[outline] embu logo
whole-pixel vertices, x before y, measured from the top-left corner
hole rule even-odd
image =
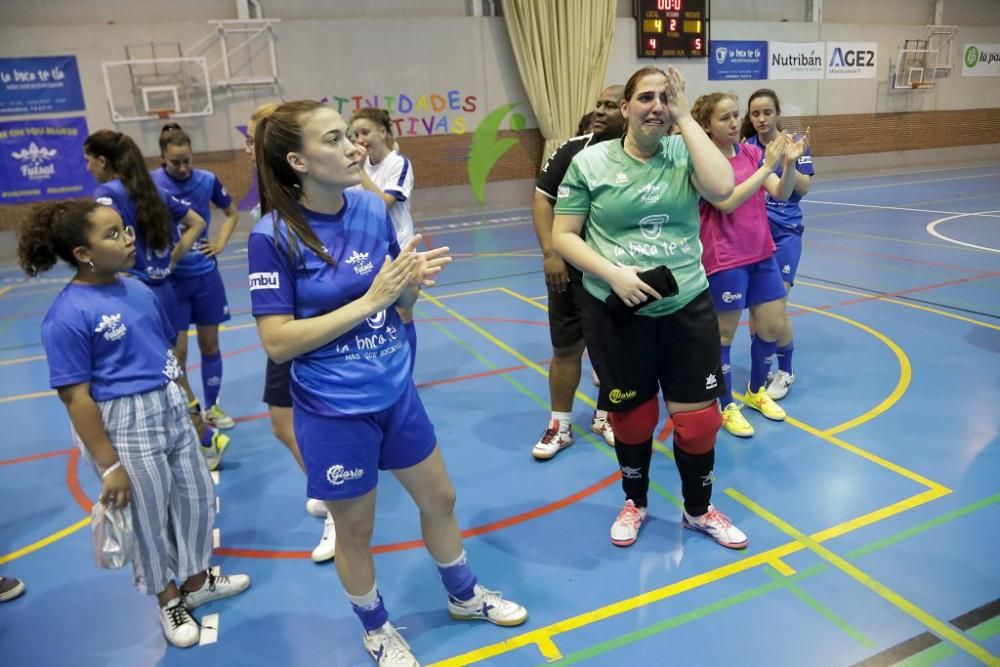
[[[249,288],[251,292],[260,289],[279,289],[280,283],[279,274],[276,272],[257,272],[249,275]]]

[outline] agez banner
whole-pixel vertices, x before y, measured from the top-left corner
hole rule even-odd
[[[86,169],[83,154],[83,144],[88,134],[85,117],[0,122],[0,204],[18,204],[50,199],[59,199],[89,196],[97,185]]]
[[[768,45],[766,41],[712,40],[710,44],[708,63],[708,80],[761,80],[767,78],[768,60]]]
[[[0,58],[0,115],[23,115],[39,113],[57,113],[84,110],[84,102],[76,56],[48,56],[28,58]]]

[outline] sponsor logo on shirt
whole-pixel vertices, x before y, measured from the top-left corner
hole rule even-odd
[[[368,317],[367,321],[369,325],[372,329],[378,329],[382,328],[385,324],[386,320],[386,311],[384,310]]]
[[[639,222],[639,227],[641,232],[647,239],[654,240],[660,237],[662,225],[669,223],[669,216],[665,214],[654,214],[642,218]]]
[[[660,191],[661,185],[651,183],[642,187],[639,191],[641,197],[641,201],[644,203],[650,204],[658,202],[662,195]]]
[[[326,474],[326,478],[329,483],[334,486],[338,486],[348,481],[353,481],[361,479],[364,474],[363,468],[356,468],[352,470],[348,470],[343,465],[337,464],[328,468]]]
[[[167,348],[167,358],[163,373],[168,379],[172,380],[176,379],[182,375],[182,370],[172,348]]]
[[[257,272],[249,275],[249,287],[251,292],[260,289],[280,289],[280,283],[279,274],[276,272]]]
[[[618,185],[626,184],[628,181],[627,175],[623,172],[619,172],[615,178],[615,184]]]
[[[637,394],[637,390],[623,390],[615,388],[609,392],[609,400],[616,405],[628,400],[635,398]]]
[[[791,272],[791,268],[789,264],[785,264],[782,268],[782,273],[785,274],[790,274]]]
[[[718,384],[716,376],[714,373],[709,373],[706,378],[705,388],[710,389],[717,388]]]
[[[96,201],[98,203],[105,206],[112,206],[113,202],[112,198],[103,196],[97,198]]]
[[[372,262],[368,261],[369,253],[361,253],[356,250],[344,261],[353,268],[358,275],[366,275],[374,269],[374,265]]]
[[[568,186],[560,185],[557,191],[557,198],[564,198],[569,196],[570,190]]]
[[[743,294],[738,292],[734,293],[727,291],[725,291],[722,295],[723,302],[728,303],[732,303],[739,300],[743,298]]]
[[[100,322],[94,331],[103,334],[106,341],[115,341],[121,339],[126,334],[127,328],[121,321],[121,314],[117,313],[112,315],[102,315]]]

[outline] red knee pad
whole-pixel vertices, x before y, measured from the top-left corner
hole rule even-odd
[[[658,420],[658,403],[655,396],[648,401],[629,411],[617,412],[608,412],[616,441],[626,445],[634,445],[641,444],[651,439]]]
[[[722,423],[721,414],[717,404],[713,403],[699,410],[687,412],[676,412],[671,415],[674,427],[674,445],[679,449],[689,454],[696,455],[704,454],[713,450],[716,442],[717,435]]]

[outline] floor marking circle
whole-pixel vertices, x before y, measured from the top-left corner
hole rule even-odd
[[[936,230],[937,225],[942,223],[961,218],[980,216],[1000,212],[1000,211],[985,211],[981,212],[973,212],[947,216],[933,221],[926,226],[926,231],[931,235],[947,242],[963,246],[995,253],[1000,253],[1000,249],[987,246],[983,246],[962,241],[957,240],[944,235]]]

